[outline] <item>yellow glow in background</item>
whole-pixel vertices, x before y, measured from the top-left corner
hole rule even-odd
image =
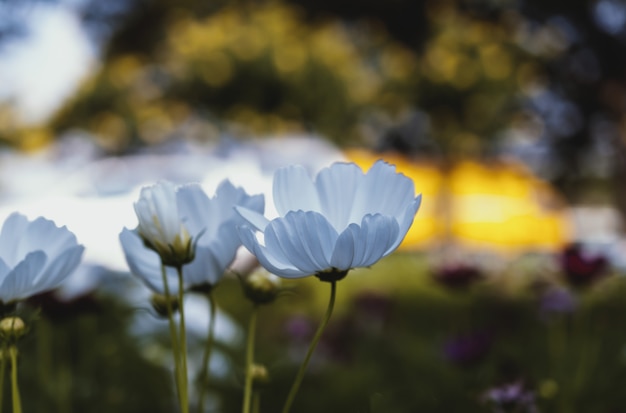
[[[414,180],[416,192],[423,194],[422,205],[408,234],[400,249],[413,250],[446,242],[452,242],[468,248],[491,249],[504,253],[512,253],[533,250],[551,251],[560,249],[569,239],[571,231],[566,208],[557,193],[546,183],[535,176],[522,165],[510,162],[501,162],[495,165],[487,165],[472,161],[455,162],[446,174],[435,163],[415,162],[397,154],[376,154],[362,149],[346,150],[346,157],[367,171],[378,158],[396,165],[398,171]]]

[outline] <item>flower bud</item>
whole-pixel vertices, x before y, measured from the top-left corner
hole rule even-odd
[[[3,338],[8,339],[13,339],[13,340],[21,338],[27,332],[25,323],[21,318],[13,316],[9,317],[6,317],[0,320],[0,334]]]
[[[155,185],[142,188],[139,200],[133,205],[139,222],[137,231],[147,247],[155,251],[160,257],[164,265],[175,267],[179,267],[192,261],[195,256],[195,242],[182,221],[179,210],[177,194],[178,189],[175,185],[168,182],[160,182]]]
[[[172,313],[174,313],[178,310],[179,306],[178,298],[174,296],[170,296],[168,297],[162,294],[156,294],[156,293],[151,296],[150,302],[153,308],[160,317],[167,318],[168,316],[168,300]]]
[[[261,364],[254,363],[250,368],[250,372],[254,386],[258,387],[263,386],[269,383],[270,377],[266,367]]]
[[[280,290],[281,285],[279,277],[262,269],[259,269],[243,279],[243,285],[245,296],[256,304],[266,304],[274,301]]]

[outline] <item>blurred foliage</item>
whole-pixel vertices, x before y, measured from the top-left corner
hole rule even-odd
[[[279,4],[262,4],[243,7],[226,7],[202,20],[180,10],[171,16],[167,25],[166,38],[153,55],[126,53],[112,57],[95,76],[86,83],[77,97],[57,118],[53,125],[60,130],[81,126],[92,131],[104,146],[114,151],[122,151],[133,145],[159,142],[178,134],[203,139],[216,137],[216,122],[234,122],[255,133],[272,133],[282,131],[299,131],[310,128],[343,143],[356,139],[358,120],[364,111],[376,109],[397,112],[408,107],[415,78],[416,59],[410,51],[393,42],[381,31],[368,32],[357,27],[349,28],[332,19],[309,25],[299,16],[298,9]]]
[[[384,24],[372,16],[350,23],[331,17],[307,19],[302,9],[285,4],[262,2],[223,7],[202,19],[182,8],[173,10],[164,24],[164,39],[140,49],[114,42],[104,66],[83,87],[77,96],[52,122],[56,132],[78,127],[90,130],[105,147],[116,153],[137,145],[159,142],[175,136],[214,138],[225,122],[234,122],[249,133],[260,134],[309,130],[323,135],[340,144],[376,143],[385,129],[410,117],[416,107],[429,113],[427,136],[407,137],[421,139],[435,137],[442,153],[479,155],[485,151],[484,140],[490,141],[509,124],[519,90],[535,80],[539,69],[515,41],[517,16],[504,14],[493,22],[464,13],[449,2],[431,4],[425,15],[430,32],[417,51],[393,39]]]
[[[118,0],[108,3],[86,0],[76,9],[102,48],[102,64],[45,127],[25,132],[14,122],[0,122],[0,141],[31,149],[71,130],[88,130],[108,153],[122,153],[173,138],[213,140],[225,134],[239,136],[307,132],[317,133],[341,145],[361,145],[435,157],[446,163],[459,157],[511,154],[527,162],[534,170],[558,185],[572,201],[586,200],[600,180],[618,187],[626,175],[626,154],[623,143],[626,84],[624,48],[626,41],[625,6],[616,0],[537,1],[481,0],[409,1],[343,0],[225,1]],[[605,191],[602,201],[616,203],[626,214],[626,196],[622,191]]]
[[[355,270],[339,283],[336,310],[311,363],[293,409],[305,413],[323,410],[378,413],[441,412],[495,412],[485,398],[490,388],[518,382],[532,395],[540,411],[560,413],[617,412],[626,402],[626,396],[614,388],[626,378],[626,334],[622,327],[625,308],[626,280],[622,277],[605,277],[583,287],[568,286],[566,274],[551,264],[552,256],[524,256],[504,267],[497,265],[462,286],[441,280],[431,259],[421,254],[396,253],[368,269]],[[20,312],[32,331],[21,341],[19,377],[25,412],[171,412],[175,403],[166,329],[139,334],[131,322],[138,308],[148,303],[124,303],[99,292],[59,302],[50,295],[39,296]],[[258,387],[261,413],[279,411],[328,299],[329,286],[311,277],[299,280],[284,280],[284,291],[273,304],[262,306],[259,312],[255,361],[267,367],[269,381]],[[209,385],[211,412],[240,411],[243,393],[244,347],[241,339],[218,342],[214,353],[221,372],[212,375]],[[252,307],[236,278],[226,277],[213,292],[220,310],[245,330]],[[202,342],[196,338],[190,341],[192,363],[198,363]],[[4,410],[10,407],[9,382],[5,377]],[[545,295],[552,290],[560,294]]]
[[[626,375],[626,365],[623,354],[626,337],[621,328],[625,289],[624,278],[606,279],[591,289],[571,291],[577,308],[547,313],[543,302],[546,283],[563,286],[559,273],[539,272],[534,258],[526,257],[498,276],[490,276],[466,288],[448,289],[432,280],[422,256],[397,254],[377,264],[373,269],[355,271],[339,284],[339,304],[310,367],[293,409],[303,413],[323,410],[353,412],[398,413],[421,411],[436,412],[494,412],[485,399],[488,389],[507,383],[521,383],[533,394],[539,411],[562,413],[619,411],[626,401],[626,396],[614,391],[613,383],[621,382]],[[256,361],[269,369],[270,383],[259,387],[261,411],[279,411],[328,298],[328,286],[316,280],[303,280],[289,285],[290,291],[272,305],[260,310]],[[239,303],[241,292],[237,282],[228,280],[219,287],[218,299],[222,310],[231,313],[242,325],[246,325],[249,309]],[[222,395],[222,411],[235,411],[241,406],[242,382],[235,377],[230,380],[216,380],[210,386]],[[232,349],[232,358],[243,361],[243,348]],[[530,270],[525,277],[515,279],[521,269]]]
[[[140,347],[135,337],[128,334],[133,312],[127,305],[101,294],[90,294],[65,301],[52,298],[50,293],[31,299],[31,305],[19,310],[30,331],[19,344],[20,360],[18,373],[24,411],[39,412],[171,412],[173,408],[172,400],[174,396],[169,371],[146,357],[146,349]],[[11,411],[10,380],[5,376],[4,385],[3,411]]]

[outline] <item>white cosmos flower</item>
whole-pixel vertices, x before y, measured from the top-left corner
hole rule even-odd
[[[78,244],[75,235],[65,227],[57,227],[55,223],[42,217],[30,221],[24,216],[18,213],[13,213],[5,220],[0,233],[0,304],[8,304],[58,287],[76,268],[79,264],[84,250],[83,246]]]
[[[175,206],[170,206],[171,210],[177,210],[177,221],[179,226],[184,226],[184,230],[192,240],[195,251],[195,259],[183,266],[183,278],[186,288],[209,288],[219,281],[227,267],[231,264],[241,243],[235,227],[244,221],[235,211],[235,206],[241,206],[262,213],[264,209],[264,199],[262,195],[249,196],[242,188],[235,187],[230,181],[226,180],[219,185],[213,198],[209,198],[199,184],[191,184],[178,187],[175,191]],[[126,260],[132,273],[140,278],[149,288],[160,294],[164,293],[160,258],[156,251],[145,244],[138,227],[135,231],[124,228],[120,235],[120,239]],[[178,278],[174,267],[167,267],[168,286],[172,294],[178,291]]]
[[[191,234],[183,222],[178,206],[187,202],[186,196],[194,191],[178,191],[175,185],[167,181],[163,181],[149,187],[142,188],[139,200],[133,205],[139,222],[137,231],[147,246],[157,252],[165,265],[177,267],[193,260],[194,256],[194,250],[193,239],[200,233]],[[194,200],[191,195],[189,199]]]
[[[336,163],[320,172],[313,182],[303,167],[291,166],[277,170],[274,177],[273,194],[275,205],[280,217],[270,221],[259,213],[243,208],[236,209],[248,222],[249,226],[242,226],[239,231],[243,243],[267,270],[282,277],[295,278],[314,274],[324,281],[340,280],[350,268],[370,266],[397,248],[411,226],[421,201],[421,195],[416,197],[413,181],[405,176],[396,172],[395,167],[379,160],[366,174],[354,163]],[[261,232],[262,237],[257,238],[252,227]]]

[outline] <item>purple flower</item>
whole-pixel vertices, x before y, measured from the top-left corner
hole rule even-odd
[[[578,304],[574,295],[568,290],[564,288],[549,287],[541,294],[539,305],[540,312],[545,316],[557,314],[569,314],[574,312]]]
[[[484,331],[476,331],[458,335],[451,338],[444,343],[443,352],[446,359],[455,364],[461,366],[468,366],[480,361],[488,354],[492,346],[493,338],[491,333]]]
[[[535,402],[535,395],[533,391],[526,389],[523,383],[519,382],[510,383],[488,389],[483,396],[483,400],[493,407],[493,413],[499,413],[510,412],[537,413],[538,411]]]

